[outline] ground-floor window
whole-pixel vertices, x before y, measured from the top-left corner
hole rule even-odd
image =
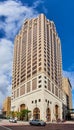
[[[47,121],[51,121],[51,113],[50,108],[47,108],[46,111],[46,119]]]
[[[55,105],[55,115],[56,121],[58,119],[59,115],[59,106],[57,105]]]
[[[36,119],[40,119],[40,109],[36,107],[33,111],[33,118]]]
[[[25,109],[25,104],[21,104],[20,107],[20,111]]]

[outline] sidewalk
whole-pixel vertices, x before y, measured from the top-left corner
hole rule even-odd
[[[55,122],[46,122],[46,124],[74,124],[74,121],[68,121],[60,122],[62,121],[58,122],[54,121]]]
[[[17,125],[29,125],[29,122],[23,121],[17,121],[17,123],[12,123],[8,121],[10,120],[4,119],[0,119],[0,125],[6,126],[6,125],[10,126]],[[66,121],[64,122],[47,122],[47,124],[74,124],[74,121]]]
[[[12,123],[8,121],[10,120],[4,119],[0,119],[0,125],[29,125],[29,122],[23,121],[17,121],[17,123]]]
[[[64,124],[74,124],[74,121],[65,121]]]

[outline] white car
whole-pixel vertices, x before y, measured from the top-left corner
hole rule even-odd
[[[11,118],[10,117],[9,122],[16,123],[17,123],[17,120],[15,118]]]
[[[30,120],[29,123],[31,125],[41,126],[45,126],[46,124],[47,123],[42,120],[36,119],[32,119],[34,120]]]

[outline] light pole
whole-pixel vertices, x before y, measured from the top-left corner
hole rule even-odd
[[[15,106],[12,106],[12,115],[14,118],[14,110]]]
[[[46,116],[48,122],[48,118],[49,110],[49,101],[47,101],[47,107]]]
[[[35,119],[38,119],[38,115],[37,104],[37,100],[35,100],[36,107],[35,110],[36,108],[35,114],[36,112],[35,116]]]
[[[28,120],[28,106],[27,108],[27,122]]]

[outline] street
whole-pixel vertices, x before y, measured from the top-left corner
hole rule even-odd
[[[45,126],[34,126],[26,125],[18,126],[20,125],[16,126],[17,125],[11,126],[0,126],[0,130],[74,130],[74,124],[61,124],[57,123],[59,124],[48,124]]]

